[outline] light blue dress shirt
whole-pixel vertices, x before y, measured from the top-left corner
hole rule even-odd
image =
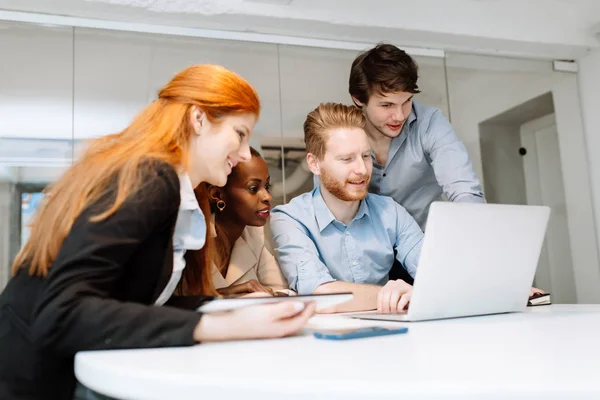
[[[482,187],[474,171],[464,144],[458,139],[451,125],[439,109],[413,101],[412,111],[399,136],[393,139],[388,153],[387,164],[383,166],[377,163],[373,154],[373,172],[369,190],[374,193],[389,196],[404,207],[415,219],[424,230],[431,202],[442,199],[442,192],[449,201],[464,202],[485,202]]]
[[[205,218],[198,204],[189,176],[186,173],[179,176],[180,186],[180,204],[173,239],[173,271],[169,281],[161,294],[154,303],[157,305],[163,305],[173,294],[182,276],[186,263],[184,256],[187,250],[196,250],[200,249],[205,245],[207,229]]]
[[[411,276],[415,275],[423,237],[423,233],[417,224],[404,208],[388,197],[370,194],[361,202],[357,213],[348,226],[335,219],[321,196],[320,187],[293,199],[287,204],[272,209],[270,225],[273,235],[275,250],[281,269],[291,288],[299,294],[309,294],[322,284],[338,280],[346,282],[384,285],[388,280],[389,273],[394,261],[394,253]]]

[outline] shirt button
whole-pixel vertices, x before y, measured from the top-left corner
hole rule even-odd
[[[386,173],[383,173],[383,177],[386,177]]]

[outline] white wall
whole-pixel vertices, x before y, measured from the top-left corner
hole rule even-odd
[[[175,1],[171,0],[134,1],[130,0],[26,0],[0,0],[0,9],[28,11],[65,16],[94,18],[93,24],[102,23],[101,19],[108,20],[106,24],[115,27],[114,21],[127,21],[176,27],[175,31],[188,27],[227,30],[247,33],[277,34],[302,38],[313,38],[337,40],[349,40],[369,45],[384,40],[408,46],[512,56],[541,57],[552,59],[573,59],[585,54],[589,48],[599,48],[593,34],[598,31],[599,2],[591,0],[568,1],[564,0],[507,0],[501,1],[449,0],[328,0],[264,1],[220,0]]]
[[[2,115],[0,119],[0,136],[17,137],[31,137],[72,138],[72,93],[73,85],[72,28],[41,28],[34,26],[0,23],[0,53],[2,57],[0,64],[0,108]]]
[[[562,169],[570,239],[577,299],[578,303],[600,303],[600,261],[598,255],[597,229],[598,225],[595,221],[595,210],[599,209],[593,204],[593,184],[590,188],[590,165],[595,162],[586,146],[586,135],[584,131],[581,116],[582,103],[580,101],[576,75],[572,74],[553,87],[553,95]]]
[[[479,124],[505,111],[513,108],[529,100],[551,91],[554,86],[571,75],[565,73],[553,72],[551,63],[547,61],[538,61],[467,55],[454,53],[449,53],[446,59],[452,124],[458,136],[464,142],[471,157],[477,176],[482,177],[482,170],[479,137]]]
[[[151,35],[81,29],[76,29],[75,34],[75,138],[86,138],[116,132],[124,128],[142,108],[157,97],[158,90],[178,72],[191,65],[207,63],[220,64],[240,74],[252,84],[260,94],[264,111],[255,130],[256,136],[280,137],[279,84],[277,77],[277,47],[272,45],[184,38],[173,38]]]
[[[597,156],[597,152],[600,146],[600,54],[597,52],[578,60],[579,68],[579,97],[583,122],[583,129],[585,132],[585,140],[578,145],[586,147],[589,167],[589,179],[593,194],[592,198],[595,217],[596,235],[595,240],[599,239],[597,230],[600,222],[600,160]],[[591,279],[595,282],[600,281],[600,272],[597,267],[596,269],[583,276],[582,279],[586,278]],[[590,296],[600,297],[600,289],[590,294]],[[585,176],[581,178],[584,180],[588,177]],[[600,246],[600,242],[597,241],[597,246]],[[575,102],[574,96],[570,96]]]
[[[593,21],[585,11],[595,11],[599,9],[593,2],[586,2],[587,7],[577,7],[564,1],[548,0],[532,0],[518,3],[518,13],[515,13],[515,2],[508,1],[494,2],[454,1],[450,6],[446,0],[421,0],[417,2],[406,0],[376,0],[368,2],[351,0],[326,1],[306,0],[294,2],[288,5],[283,2],[260,1],[256,2],[239,2],[233,7],[225,1],[219,0],[191,2],[186,8],[187,12],[201,16],[244,15],[248,18],[255,16],[275,17],[283,22],[292,23],[298,20],[319,21],[353,26],[398,28],[399,26],[409,32],[441,33],[447,35],[466,35],[485,38],[505,39],[514,41],[526,39],[542,43],[561,43],[592,44],[592,39],[585,29],[586,23]],[[129,0],[87,0],[93,3],[103,3],[138,6],[142,12],[147,10],[157,12],[178,13],[182,11],[180,3],[168,0],[156,0],[149,2],[133,2]],[[542,3],[545,7],[545,18],[536,18]],[[566,26],[560,31],[555,24],[559,20]]]
[[[600,189],[600,158],[595,154],[600,147],[600,51],[582,58],[578,61],[579,67],[579,87],[583,125],[585,132],[586,145],[589,159],[591,184],[594,196],[594,205],[597,216],[597,223],[600,222]]]

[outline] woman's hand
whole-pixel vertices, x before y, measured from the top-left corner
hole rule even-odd
[[[274,296],[275,292],[271,288],[264,286],[254,279],[252,279],[244,283],[230,286],[222,289],[218,289],[218,293],[222,295],[241,295],[245,294],[258,292]]]
[[[214,314],[208,313],[203,315],[194,332],[194,339],[198,342],[207,342],[250,339],[279,338],[295,334],[301,329],[315,312],[315,303],[305,303],[298,301],[285,301],[279,303],[246,307],[229,312]]]

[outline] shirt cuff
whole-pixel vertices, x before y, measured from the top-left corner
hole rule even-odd
[[[467,193],[458,196],[452,201],[455,202],[460,202],[479,203],[485,203],[485,199],[481,196],[476,195]]]
[[[304,277],[298,276],[297,283],[297,291],[298,295],[307,295],[311,294],[321,285],[327,283],[337,281],[330,276],[326,274],[321,274],[323,275],[319,275],[308,277]]]
[[[280,290],[275,290],[276,294],[277,293],[287,294],[289,296],[296,296],[297,294],[296,292],[290,289],[278,289]]]

